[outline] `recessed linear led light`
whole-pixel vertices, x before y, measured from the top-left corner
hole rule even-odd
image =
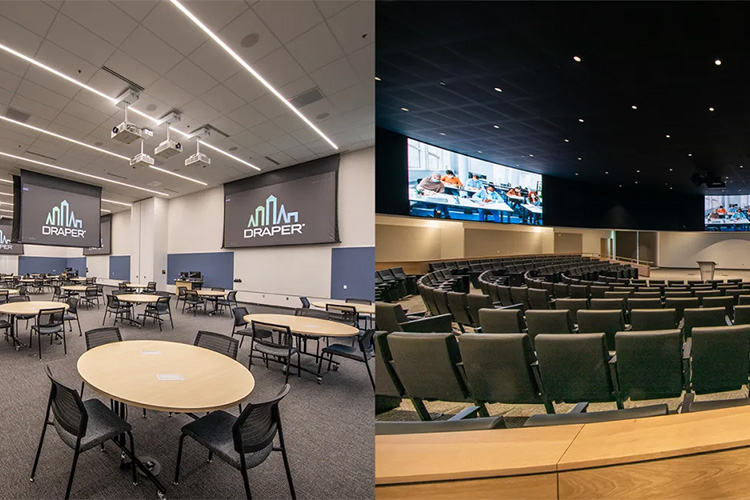
[[[174,5],[195,24],[215,41],[218,45],[241,65],[250,73],[311,128],[335,149],[339,149],[337,145],[320,130],[293,105],[285,98],[253,68],[238,55],[215,34],[208,28],[194,15],[177,0],[171,0],[172,4]]]
[[[66,168],[35,160],[30,159],[0,151],[0,156],[7,157],[22,161],[44,166],[69,173],[99,180],[101,181],[119,185],[167,197],[171,196],[167,193],[166,193],[125,183],[86,173]]]
[[[13,184],[13,181],[4,179],[0,179],[0,182],[8,183],[9,184]]]
[[[0,43],[0,50],[3,50],[68,81],[74,84],[110,101],[112,104],[117,105],[118,99],[110,97],[102,92],[79,81],[29,57]],[[222,150],[216,147],[201,141],[206,146],[222,153],[240,163],[260,171],[261,169]],[[154,122],[157,126],[162,124],[164,121],[153,117],[145,113],[134,108],[130,107],[129,110],[137,114]],[[191,135],[169,125],[170,130],[180,134],[188,139]]]
[[[102,198],[101,200],[104,202],[110,203],[123,206],[131,207],[133,206],[129,203],[126,203],[113,200],[106,199]]]
[[[107,213],[111,213],[111,210],[101,208],[100,210],[103,212]]]
[[[0,202],[0,205],[8,205],[13,206],[13,203],[7,202]]]
[[[149,168],[164,173],[177,177],[199,184],[205,186],[209,185],[204,182],[174,172],[164,169],[151,165],[149,165]]]
[[[13,210],[1,209],[0,208],[0,212],[14,213],[14,211]]]
[[[579,63],[583,61],[582,60],[581,57],[580,57],[576,55],[576,56],[573,57],[573,59],[574,61]]]

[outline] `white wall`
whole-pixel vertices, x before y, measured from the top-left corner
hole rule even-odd
[[[715,261],[718,268],[741,269],[750,268],[750,234],[719,232],[659,232],[658,238],[659,267],[697,268],[697,260]]]

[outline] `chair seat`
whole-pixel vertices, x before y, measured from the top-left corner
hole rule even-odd
[[[78,319],[77,318],[77,316],[72,314],[65,314],[64,316],[64,320],[66,321],[70,321]]]
[[[235,417],[224,411],[215,411],[182,427],[182,432],[192,438],[212,451],[223,460],[238,469],[241,467],[240,455],[234,448],[234,443],[232,435],[232,427],[235,421]],[[273,442],[264,448],[256,452],[245,454],[245,464],[248,469],[261,464],[270,454],[273,447]]]
[[[41,335],[47,335],[59,333],[63,331],[63,326],[40,326],[34,325],[32,327],[32,331],[37,331]]]
[[[81,440],[81,451],[84,451],[131,430],[131,425],[116,415],[105,405],[100,401],[96,399],[90,399],[83,402],[88,414],[88,422],[85,436]],[[76,444],[76,437],[67,431],[55,420],[54,425],[59,435],[65,444],[74,449]]]
[[[246,336],[250,336],[254,335],[252,329],[247,328],[246,329],[238,330],[234,330],[233,334]],[[256,335],[257,338],[267,338],[268,335],[264,336],[262,334],[266,332],[259,332]]]
[[[362,352],[358,345],[353,346],[341,344],[332,344],[322,349],[322,353],[327,354],[333,354],[338,356],[342,356],[351,359],[358,360],[362,360]],[[368,354],[368,358],[370,357]]]
[[[266,345],[256,343],[253,350],[266,354],[281,357],[285,357],[288,355],[294,354],[298,352],[298,350],[296,347],[292,347],[290,352],[286,347],[274,347]]]

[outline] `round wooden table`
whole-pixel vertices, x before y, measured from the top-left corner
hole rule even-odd
[[[244,316],[245,321],[249,323],[256,321],[289,327],[292,333],[299,335],[306,335],[330,337],[351,337],[359,333],[359,329],[353,326],[338,322],[309,317],[275,314],[249,314]]]
[[[350,306],[355,308],[357,314],[366,315],[371,315],[375,313],[375,304],[366,304],[347,302],[339,300],[326,300],[324,301],[315,301],[311,302],[312,306],[322,309],[326,309],[326,305],[328,304],[344,306]]]
[[[115,401],[115,412],[124,419],[127,405],[164,412],[185,413],[207,412],[229,408],[239,404],[249,396],[255,385],[254,378],[247,368],[232,358],[204,348],[182,343],[163,341],[136,340],[109,343],[87,351],[78,359],[77,368],[80,376],[86,384]],[[151,462],[150,478],[163,492],[163,487],[154,476],[158,474],[161,467],[157,460],[142,456],[141,461]]]
[[[213,303],[214,306],[212,311],[205,311],[210,316],[216,314],[217,310],[217,302],[219,298],[225,297],[226,291],[203,289],[195,290],[198,295],[206,298]]]
[[[6,292],[10,295],[15,295],[19,293],[20,292],[16,289],[0,289],[0,293],[5,292]]]
[[[139,289],[147,288],[148,286],[148,284],[133,283],[127,283],[125,286],[129,288],[141,288]]]
[[[37,315],[42,309],[57,309],[62,308],[67,311],[69,307],[67,303],[48,301],[22,301],[20,302],[11,302],[0,305],[0,314],[5,314],[9,316],[11,325],[10,333],[14,346],[16,350],[25,345],[18,340],[15,334],[15,315],[28,316]]]
[[[85,285],[65,285],[67,286],[62,286],[61,289],[66,291],[81,292],[85,292],[88,287]]]
[[[156,303],[160,297],[159,295],[138,293],[140,294],[116,294],[118,301],[133,304],[147,304]],[[135,317],[121,318],[122,321],[127,321],[132,325],[138,326],[140,329],[145,323],[145,318],[143,324],[137,319],[138,315]]]

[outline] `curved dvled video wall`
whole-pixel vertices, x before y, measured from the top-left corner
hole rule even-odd
[[[408,184],[409,214],[413,216],[470,221],[492,221],[500,223],[543,225],[542,175],[492,163],[453,152],[412,139],[408,139]]]

